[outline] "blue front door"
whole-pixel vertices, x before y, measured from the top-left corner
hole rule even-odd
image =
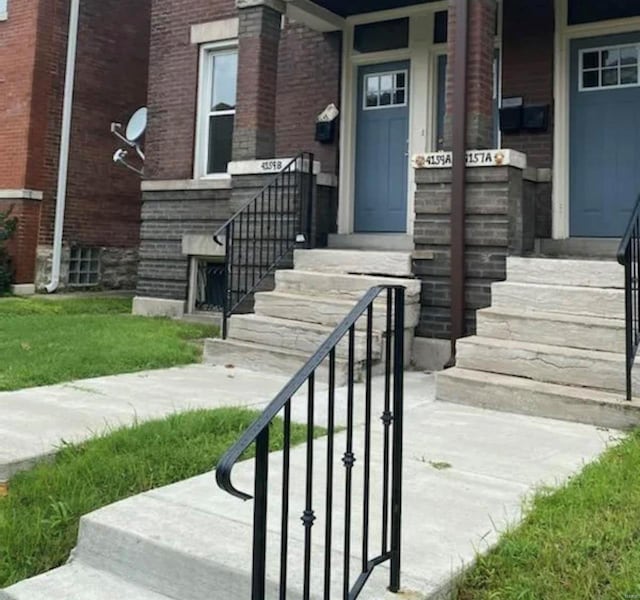
[[[640,33],[575,40],[572,44],[571,56],[570,154],[570,234],[576,237],[620,237],[623,233],[640,190]]]
[[[358,92],[355,200],[355,232],[407,232],[409,105],[409,61],[362,67],[358,71]]]

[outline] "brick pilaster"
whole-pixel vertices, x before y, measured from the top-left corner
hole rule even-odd
[[[281,29],[281,12],[276,9],[280,6],[275,2],[243,1],[238,3],[239,15],[239,59],[237,103],[233,145],[233,159],[237,161],[275,157],[275,133],[278,57]]]
[[[493,66],[495,46],[496,22],[496,0],[469,0],[468,58],[467,73],[467,147],[471,149],[481,149],[493,147],[493,93],[494,83]],[[456,4],[457,0],[449,0],[449,31],[448,35],[449,63],[447,78],[447,110],[445,138],[445,146],[450,149],[452,129],[451,115],[455,90],[453,80],[453,68],[455,57]]]

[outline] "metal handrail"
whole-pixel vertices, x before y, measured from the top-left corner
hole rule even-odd
[[[305,529],[304,586],[303,599],[310,599],[311,529],[316,519],[312,503],[315,388],[316,372],[327,359],[329,363],[327,473],[332,474],[335,426],[336,347],[348,336],[348,360],[346,450],[342,458],[345,473],[346,503],[343,578],[343,599],[348,600],[356,599],[376,566],[389,560],[391,564],[390,590],[396,592],[400,590],[400,541],[402,486],[402,416],[403,412],[405,287],[387,285],[371,288],[241,437],[223,456],[216,469],[216,482],[222,490],[245,501],[254,498],[252,600],[263,600],[266,586],[266,564],[269,428],[274,421],[284,410],[284,438],[282,495],[280,599],[287,595],[287,578],[291,405],[293,397],[308,383],[307,427],[306,504],[301,520]],[[369,480],[370,474],[373,341],[373,320],[374,302],[386,291],[386,319],[384,397],[384,409],[380,417],[384,431],[383,470],[383,501],[381,553],[372,558],[369,551]],[[350,579],[352,470],[356,460],[353,444],[355,363],[355,334],[357,322],[366,315],[365,407],[366,411],[364,459],[365,485],[363,512],[362,572],[352,586]],[[256,448],[255,464],[254,495],[238,490],[232,483],[233,468],[254,443]],[[324,508],[326,513],[324,598],[329,598],[333,569],[331,564],[333,476],[327,474],[327,488]]]
[[[222,328],[223,339],[227,337],[228,319],[259,287],[264,280],[280,265],[298,243],[304,243],[307,248],[312,246],[312,226],[314,195],[312,181],[314,170],[314,155],[310,153],[300,153],[283,167],[258,193],[231,216],[213,235],[214,241],[220,246],[225,245],[225,272]]]
[[[625,335],[626,357],[626,399],[631,402],[633,394],[632,375],[633,366],[640,342],[640,287],[639,283],[640,277],[640,196],[634,208],[624,235],[620,243],[617,254],[617,260],[625,269]]]

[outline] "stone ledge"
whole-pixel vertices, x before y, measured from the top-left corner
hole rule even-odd
[[[210,190],[224,190],[231,189],[231,176],[206,179],[174,180],[151,180],[143,181],[141,185],[141,191],[145,192],[150,191],[187,191]]]
[[[231,18],[196,24],[191,26],[191,44],[195,45],[199,44],[217,42],[230,40],[234,40],[238,37],[239,25],[239,18]]]
[[[24,189],[0,189],[0,200],[4,199],[13,200],[34,200],[41,201],[43,198],[43,192],[34,190]]]
[[[258,160],[235,161],[228,164],[228,172],[231,176],[254,175],[276,175],[282,171],[288,165],[294,161],[294,157],[287,157],[283,158],[274,158]],[[313,166],[313,171],[315,175],[319,175],[321,171],[321,165],[319,161],[314,161]],[[293,172],[298,171],[297,164],[292,167]],[[306,160],[304,167],[309,167]]]
[[[12,293],[17,296],[30,296],[35,294],[36,288],[34,283],[30,283],[28,284],[16,284],[12,286]]]
[[[181,318],[185,315],[185,302],[180,300],[174,300],[158,298],[144,297],[136,296],[133,301],[132,314],[137,316],[156,317]]]
[[[489,149],[485,150],[468,150],[466,153],[466,168],[491,167],[500,167],[509,166],[524,170],[527,166],[527,159],[526,155],[517,151],[509,149]],[[448,169],[452,168],[453,156],[451,152],[436,152],[434,153],[418,154],[413,157],[412,162],[415,169]]]

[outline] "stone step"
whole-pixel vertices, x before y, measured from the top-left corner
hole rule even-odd
[[[313,354],[313,352],[306,353],[255,343],[230,339],[225,340],[215,339],[205,340],[203,359],[204,364],[241,368],[253,371],[277,373],[292,377],[302,368]],[[336,358],[336,385],[346,385],[348,377],[348,365],[346,360]],[[328,360],[318,368],[317,377],[320,382],[328,382]],[[355,381],[361,381],[363,374],[363,361],[355,363]]]
[[[356,304],[355,300],[345,300],[322,296],[283,293],[277,292],[259,293],[255,295],[255,313],[262,316],[291,319],[297,321],[320,324],[333,328],[343,321]],[[374,329],[381,331],[386,330],[386,299],[380,298],[374,305]],[[420,315],[420,305],[416,303],[405,305],[405,328],[413,328],[417,326]],[[357,323],[357,329],[364,329],[366,325],[366,318],[362,317]]]
[[[496,308],[509,308],[509,309],[567,313],[571,314],[618,319],[624,319],[624,289],[607,289],[566,286],[547,285],[527,283],[516,283],[509,281],[492,283],[492,306]]]
[[[544,382],[607,390],[621,393],[625,391],[625,358],[624,354],[580,349],[473,336],[458,341],[456,366],[466,369],[517,376]]]
[[[328,246],[332,249],[353,249],[357,250],[390,251],[413,251],[414,247],[414,240],[412,235],[404,234],[391,234],[387,233],[377,234],[364,234],[352,233],[350,234],[329,234],[328,239]]]
[[[127,600],[172,600],[169,596],[163,595],[144,588],[98,568],[94,568],[79,561],[74,561],[66,565],[30,579],[18,583],[10,587],[0,591],[0,600],[114,600],[118,599]]]
[[[515,283],[527,283],[566,286],[624,289],[624,269],[615,260],[583,260],[539,258],[507,257],[507,281]]]
[[[477,334],[482,337],[519,341],[621,353],[625,352],[625,320],[582,316],[570,314],[491,307],[477,311]]]
[[[315,250],[296,250],[294,256],[294,262],[296,270],[336,273],[346,273],[376,275],[387,275],[395,277],[413,277],[411,251],[373,251],[317,249]]]
[[[501,411],[584,423],[614,429],[627,429],[640,426],[640,399],[636,398],[633,402],[625,402],[624,395],[586,388],[581,388],[534,381],[518,377],[483,372],[454,367],[437,374],[436,400]]]
[[[259,344],[279,349],[283,348],[311,357],[333,332],[332,328],[310,323],[253,314],[232,316],[229,322],[229,340]],[[357,332],[354,341],[354,356],[356,361],[362,361],[366,359],[367,344],[366,333]],[[381,354],[382,335],[379,331],[373,333],[372,348],[372,356],[374,360],[379,359]],[[349,351],[348,339],[345,338],[336,348],[336,354],[337,358],[347,359]]]
[[[283,293],[331,296],[336,296],[342,299],[351,299],[355,302],[361,298],[370,288],[380,285],[403,285],[406,289],[405,302],[408,304],[420,302],[421,282],[416,279],[384,277],[376,277],[361,275],[351,275],[295,270],[289,271],[277,271],[276,276],[276,290]]]

